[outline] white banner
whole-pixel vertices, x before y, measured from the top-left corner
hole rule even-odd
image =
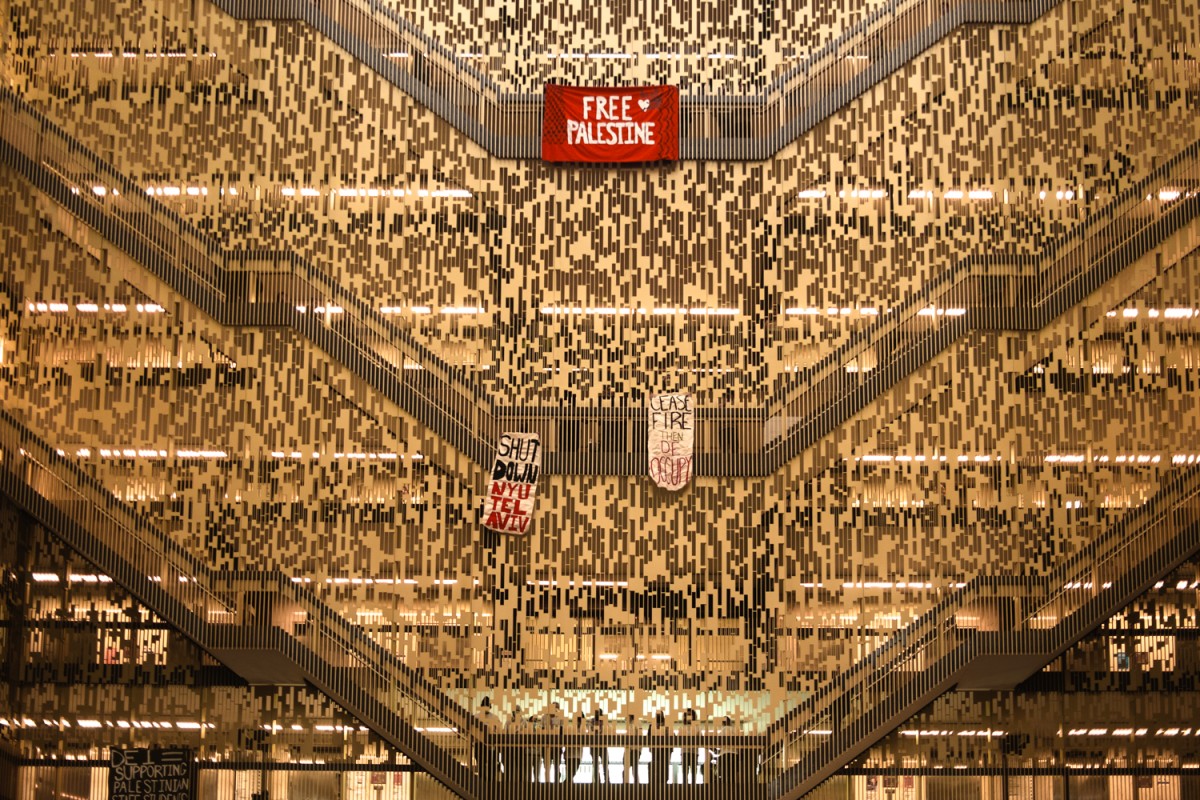
[[[691,479],[693,463],[694,433],[694,409],[691,395],[686,393],[654,395],[648,402],[648,464],[650,476],[658,486],[672,491],[682,489]]]
[[[542,455],[539,435],[532,433],[507,432],[500,436],[484,511],[484,526],[499,533],[527,534],[536,496],[536,484],[541,471]]]

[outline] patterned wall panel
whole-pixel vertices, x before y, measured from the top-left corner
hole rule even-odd
[[[1195,254],[1163,245],[1042,332],[972,332],[770,478],[704,479],[670,497],[636,476],[546,476],[530,538],[486,538],[477,524],[484,473],[288,329],[218,327],[5,169],[0,173],[3,404],[217,569],[278,569],[293,575],[472,708],[488,692],[504,714],[559,699],[573,712],[601,706],[611,715],[696,706],[706,719],[728,713],[754,731],[974,575],[1044,573],[1156,493],[1164,477],[1200,457],[1195,378],[1200,297]],[[1132,181],[1197,138],[1194,7],[1182,2],[1157,4],[1152,15],[1116,1],[1063,6],[1028,29],[963,29],[765,164],[690,163],[644,170],[572,170],[494,160],[302,25],[235,23],[212,9],[163,0],[138,14],[122,3],[61,8],[14,2],[2,57],[6,78],[68,130],[230,248],[294,248],[456,363],[474,366],[497,406],[560,408],[633,404],[648,390],[691,390],[708,407],[761,406],[803,368],[972,254],[989,274],[1025,274]],[[307,693],[247,697],[246,690],[189,689],[145,698],[148,707],[187,713],[212,701],[243,728],[328,713]],[[1145,202],[1156,209],[1196,187],[1187,181],[1155,188]],[[120,702],[105,689],[83,687],[73,704],[110,708]],[[46,657],[48,675],[83,658]],[[31,713],[54,702],[49,695],[29,697]]]
[[[1175,775],[1196,757],[1194,665],[1196,661],[1196,564],[1188,564],[1014,692],[952,692],[851,765],[842,781],[864,781],[867,775],[918,775],[917,781],[935,781],[939,769],[965,769],[956,780],[1006,780],[1020,787],[1022,776],[1061,769],[1062,756],[1082,774],[1085,767]],[[26,671],[57,667],[6,700],[4,719],[22,719],[20,732],[3,725],[7,745],[32,758],[106,759],[108,747],[191,744],[203,758],[229,762],[228,769],[265,760],[297,765],[332,762],[344,769],[354,762],[390,770],[396,759],[348,718],[305,689],[249,689],[226,684],[214,675],[182,680],[180,666],[197,663],[189,647],[173,648],[164,656],[166,670],[140,664],[145,676],[131,683],[130,664],[100,664],[97,646],[88,646],[73,658],[53,655],[40,646],[24,654]],[[26,621],[32,642],[49,628],[62,629],[69,615],[79,632],[100,643],[126,620],[136,620],[143,612],[116,588],[87,580],[90,568],[33,526],[24,556],[15,556],[17,513],[6,501],[0,508],[7,579],[32,580]],[[712,714],[736,713],[746,706],[728,701],[737,693],[725,693],[725,705],[711,707]],[[617,694],[592,692],[588,700],[608,706]],[[71,683],[63,684],[62,666],[78,666]],[[863,786],[852,783],[852,796],[870,799]],[[1123,664],[1120,652],[1146,653]],[[47,580],[47,564],[59,580]]]
[[[469,705],[480,692],[504,690],[501,706],[541,703],[552,667],[554,691],[580,709],[602,698],[612,711],[695,704],[707,714],[732,713],[756,726],[776,715],[786,690],[808,691],[964,580],[982,572],[1042,573],[1152,494],[1177,457],[1200,456],[1190,355],[1197,317],[1165,314],[1196,305],[1195,257],[1156,252],[1054,326],[1036,334],[975,334],[934,361],[903,387],[772,479],[703,480],[670,499],[643,479],[559,476],[547,479],[530,539],[486,540],[476,522],[483,477],[290,334],[265,329],[223,330],[127,265],[46,203],[23,201],[13,179],[10,194],[27,215],[9,219],[6,278],[9,334],[17,346],[7,364],[6,400],[48,438],[84,458],[120,497],[144,509],[217,568],[274,568],[312,581],[316,590],[414,664],[455,686]],[[77,305],[123,303],[127,311],[92,317]],[[224,458],[180,457],[179,450],[225,452]],[[47,301],[70,303],[67,312],[52,311]]]
[[[949,693],[867,754],[856,767],[862,770],[903,769],[930,763],[983,768],[1000,764],[1028,767],[1068,764],[1119,767],[1128,769],[1158,766],[1180,767],[1194,762],[1198,746],[1193,707],[1197,701],[1195,671],[1197,661],[1195,563],[1189,563],[1089,636],[1014,691]]]
[[[4,546],[6,632],[19,638],[6,650],[5,681],[13,690],[4,695],[2,737],[24,757],[108,758],[104,747],[166,746],[183,745],[196,748],[202,757],[236,761],[259,759],[264,750],[277,760],[396,760],[341,710],[307,687],[247,687],[238,677],[200,653],[197,648],[36,525],[21,523],[20,513],[7,498],[0,498],[0,533]]]
[[[835,10],[785,4],[763,8],[727,3],[704,9],[691,9],[663,4],[610,6],[603,8],[569,5],[541,7],[532,4],[415,6],[392,2],[392,7],[424,32],[448,46],[466,62],[502,86],[517,91],[539,91],[547,81],[587,83],[620,82],[682,82],[694,92],[702,87],[710,93],[753,93],[847,27],[884,4],[880,3],[846,3]]]
[[[1151,164],[1196,140],[1194,43],[1184,35],[1187,5],[1156,7],[1154,15],[1134,13],[1117,2],[1058,8],[1029,28],[963,29],[767,163],[695,163],[641,170],[570,169],[492,159],[311,31],[294,25],[236,23],[206,5],[186,9],[164,2],[153,14],[91,13],[94,32],[70,34],[50,9],[20,6],[8,66],[18,86],[77,136],[145,185],[180,192],[161,198],[233,247],[290,247],[305,253],[376,307],[389,309],[452,360],[475,365],[498,406],[633,403],[647,390],[689,388],[703,404],[760,405],[796,367],[803,367],[966,255],[986,254],[990,271],[1021,270]],[[356,196],[369,192],[461,190],[471,197]],[[71,54],[86,37],[90,47],[131,48],[129,58]],[[736,309],[736,316],[653,315],[665,309]],[[627,309],[629,315],[543,314],[541,309]],[[991,200],[947,199],[946,192],[991,191]],[[167,19],[205,43],[183,45]],[[439,314],[445,309],[485,308],[485,314]],[[183,46],[180,59],[147,56]]]

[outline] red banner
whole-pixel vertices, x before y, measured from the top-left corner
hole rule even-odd
[[[678,159],[678,141],[679,94],[677,87],[663,86],[619,88],[598,88],[545,85],[542,160],[558,162],[628,163]]]

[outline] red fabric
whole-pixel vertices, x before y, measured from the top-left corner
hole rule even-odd
[[[677,86],[661,86],[618,88],[577,87],[545,85],[542,145],[542,160],[558,162],[628,163],[678,159],[679,127],[679,95]]]

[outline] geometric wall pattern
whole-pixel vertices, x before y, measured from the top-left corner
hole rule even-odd
[[[348,289],[394,316],[454,362],[472,365],[497,406],[634,404],[650,389],[690,389],[700,405],[760,405],[790,374],[872,319],[862,309],[883,313],[959,259],[978,252],[1016,262],[1040,253],[1130,180],[1198,138],[1186,41],[1177,39],[1184,8],[1166,7],[1152,17],[1124,12],[1118,2],[1057,9],[1028,27],[960,29],[772,159],[760,163],[696,162],[637,170],[572,169],[494,159],[306,27],[235,22],[208,5],[185,9],[164,1],[153,18],[123,13],[119,3],[89,18],[90,40],[138,57],[71,56],[71,38],[49,9],[17,5],[23,24],[14,31],[10,73],[25,97],[121,171],[147,186],[180,192],[161,198],[232,248],[289,248],[310,257]],[[149,22],[175,14],[205,41],[180,58],[148,57],[185,44]],[[471,197],[359,197],[358,191],[463,190]],[[628,309],[632,315],[542,314],[543,308]],[[737,316],[654,315],[667,309],[737,309]],[[991,191],[991,200],[946,199],[954,191]],[[484,314],[441,314],[447,309],[484,308]],[[787,309],[817,309],[816,316],[785,313]]]
[[[336,607],[386,629],[403,619],[422,633],[395,637],[397,651],[483,689],[540,690],[532,663],[553,663],[569,674],[561,688],[620,689],[632,673],[645,674],[647,687],[678,690],[686,684],[713,693],[727,686],[811,690],[837,666],[811,631],[852,618],[879,632],[893,629],[974,574],[1043,572],[1156,492],[1160,478],[1200,449],[1194,409],[1193,321],[1150,318],[1148,309],[1195,303],[1194,254],[1157,276],[1148,271],[1109,287],[1107,306],[1079,333],[1069,320],[1038,335],[974,335],[920,373],[895,405],[888,400],[775,479],[699,480],[676,501],[634,477],[547,476],[534,533],[526,539],[485,540],[477,523],[484,477],[464,459],[421,433],[397,410],[353,382],[290,332],[221,329],[161,291],[147,297],[133,268],[104,270],[63,233],[36,222],[56,219],[45,203],[21,223],[30,244],[9,246],[9,253],[46,253],[46,269],[12,266],[12,353],[7,362],[9,399],[42,434],[94,467],[118,496],[150,511],[182,543],[218,568],[264,568],[322,581]],[[78,285],[108,304],[161,304],[182,313],[86,315],[27,311],[30,297],[78,296]],[[654,665],[636,656],[673,651],[688,641],[689,657]],[[884,582],[915,583],[915,590],[880,592]],[[178,451],[225,453],[221,458],[178,457]],[[303,398],[305,414],[287,407],[288,398]],[[15,201],[21,180],[9,178]]]
[[[600,708],[613,717],[697,708],[705,721],[728,715],[755,732],[975,575],[1043,574],[1155,495],[1164,479],[1200,457],[1196,393],[1200,321],[1195,224],[1143,257],[1042,331],[977,331],[961,338],[768,478],[697,478],[678,495],[657,490],[644,476],[543,475],[530,537],[493,538],[478,524],[487,475],[472,461],[289,328],[225,328],[207,317],[6,167],[0,167],[0,392],[5,408],[214,569],[282,569],[472,709],[489,694],[503,716],[558,700],[572,713]],[[641,408],[650,393],[688,390],[701,408],[766,406],[812,364],[970,255],[996,274],[1026,274],[1118,193],[1200,138],[1193,7],[1178,0],[1143,9],[1112,0],[1061,5],[1028,27],[961,28],[766,162],[693,162],[635,170],[578,169],[496,159],[302,24],[234,22],[206,3],[97,1],[66,8],[15,0],[0,35],[0,76],[27,101],[226,248],[296,251],[451,363],[464,366],[497,407],[523,409]],[[315,692],[245,689],[113,588],[68,577],[92,574],[43,535],[15,536],[16,515],[5,508],[8,619],[35,620],[6,666],[12,709],[35,716],[62,707],[190,720],[207,708],[230,725],[202,733],[224,758],[314,759],[326,733],[342,734],[336,759],[396,760]],[[1019,732],[1020,740],[896,734],[865,756],[859,771],[911,768],[969,758],[972,767],[1067,757],[1059,723],[1098,728],[1194,708],[1194,591],[1169,601],[1153,595],[1073,651],[1015,695],[948,694],[907,728],[949,730],[954,720],[988,720]],[[573,7],[512,19],[485,6],[409,10],[419,25],[456,47],[472,49],[469,26],[510,42],[480,64],[517,91],[536,91],[547,78],[620,79],[619,66],[588,59],[566,65],[535,56],[564,47],[647,46]],[[689,21],[651,30],[748,55],[696,71],[672,63],[651,74],[739,92],[782,70],[812,29],[833,35],[843,22],[783,8],[770,20]],[[1158,764],[1181,747],[1109,741],[1097,733],[1086,763]],[[344,728],[262,742],[247,732],[307,716]],[[20,747],[94,747],[97,740],[59,728],[14,736]],[[1196,169],[1145,199],[1155,209],[1195,191]],[[22,571],[58,575],[54,588],[12,584]],[[1062,703],[1054,722],[1037,716],[1044,702]],[[725,458],[753,448],[735,436]]]

